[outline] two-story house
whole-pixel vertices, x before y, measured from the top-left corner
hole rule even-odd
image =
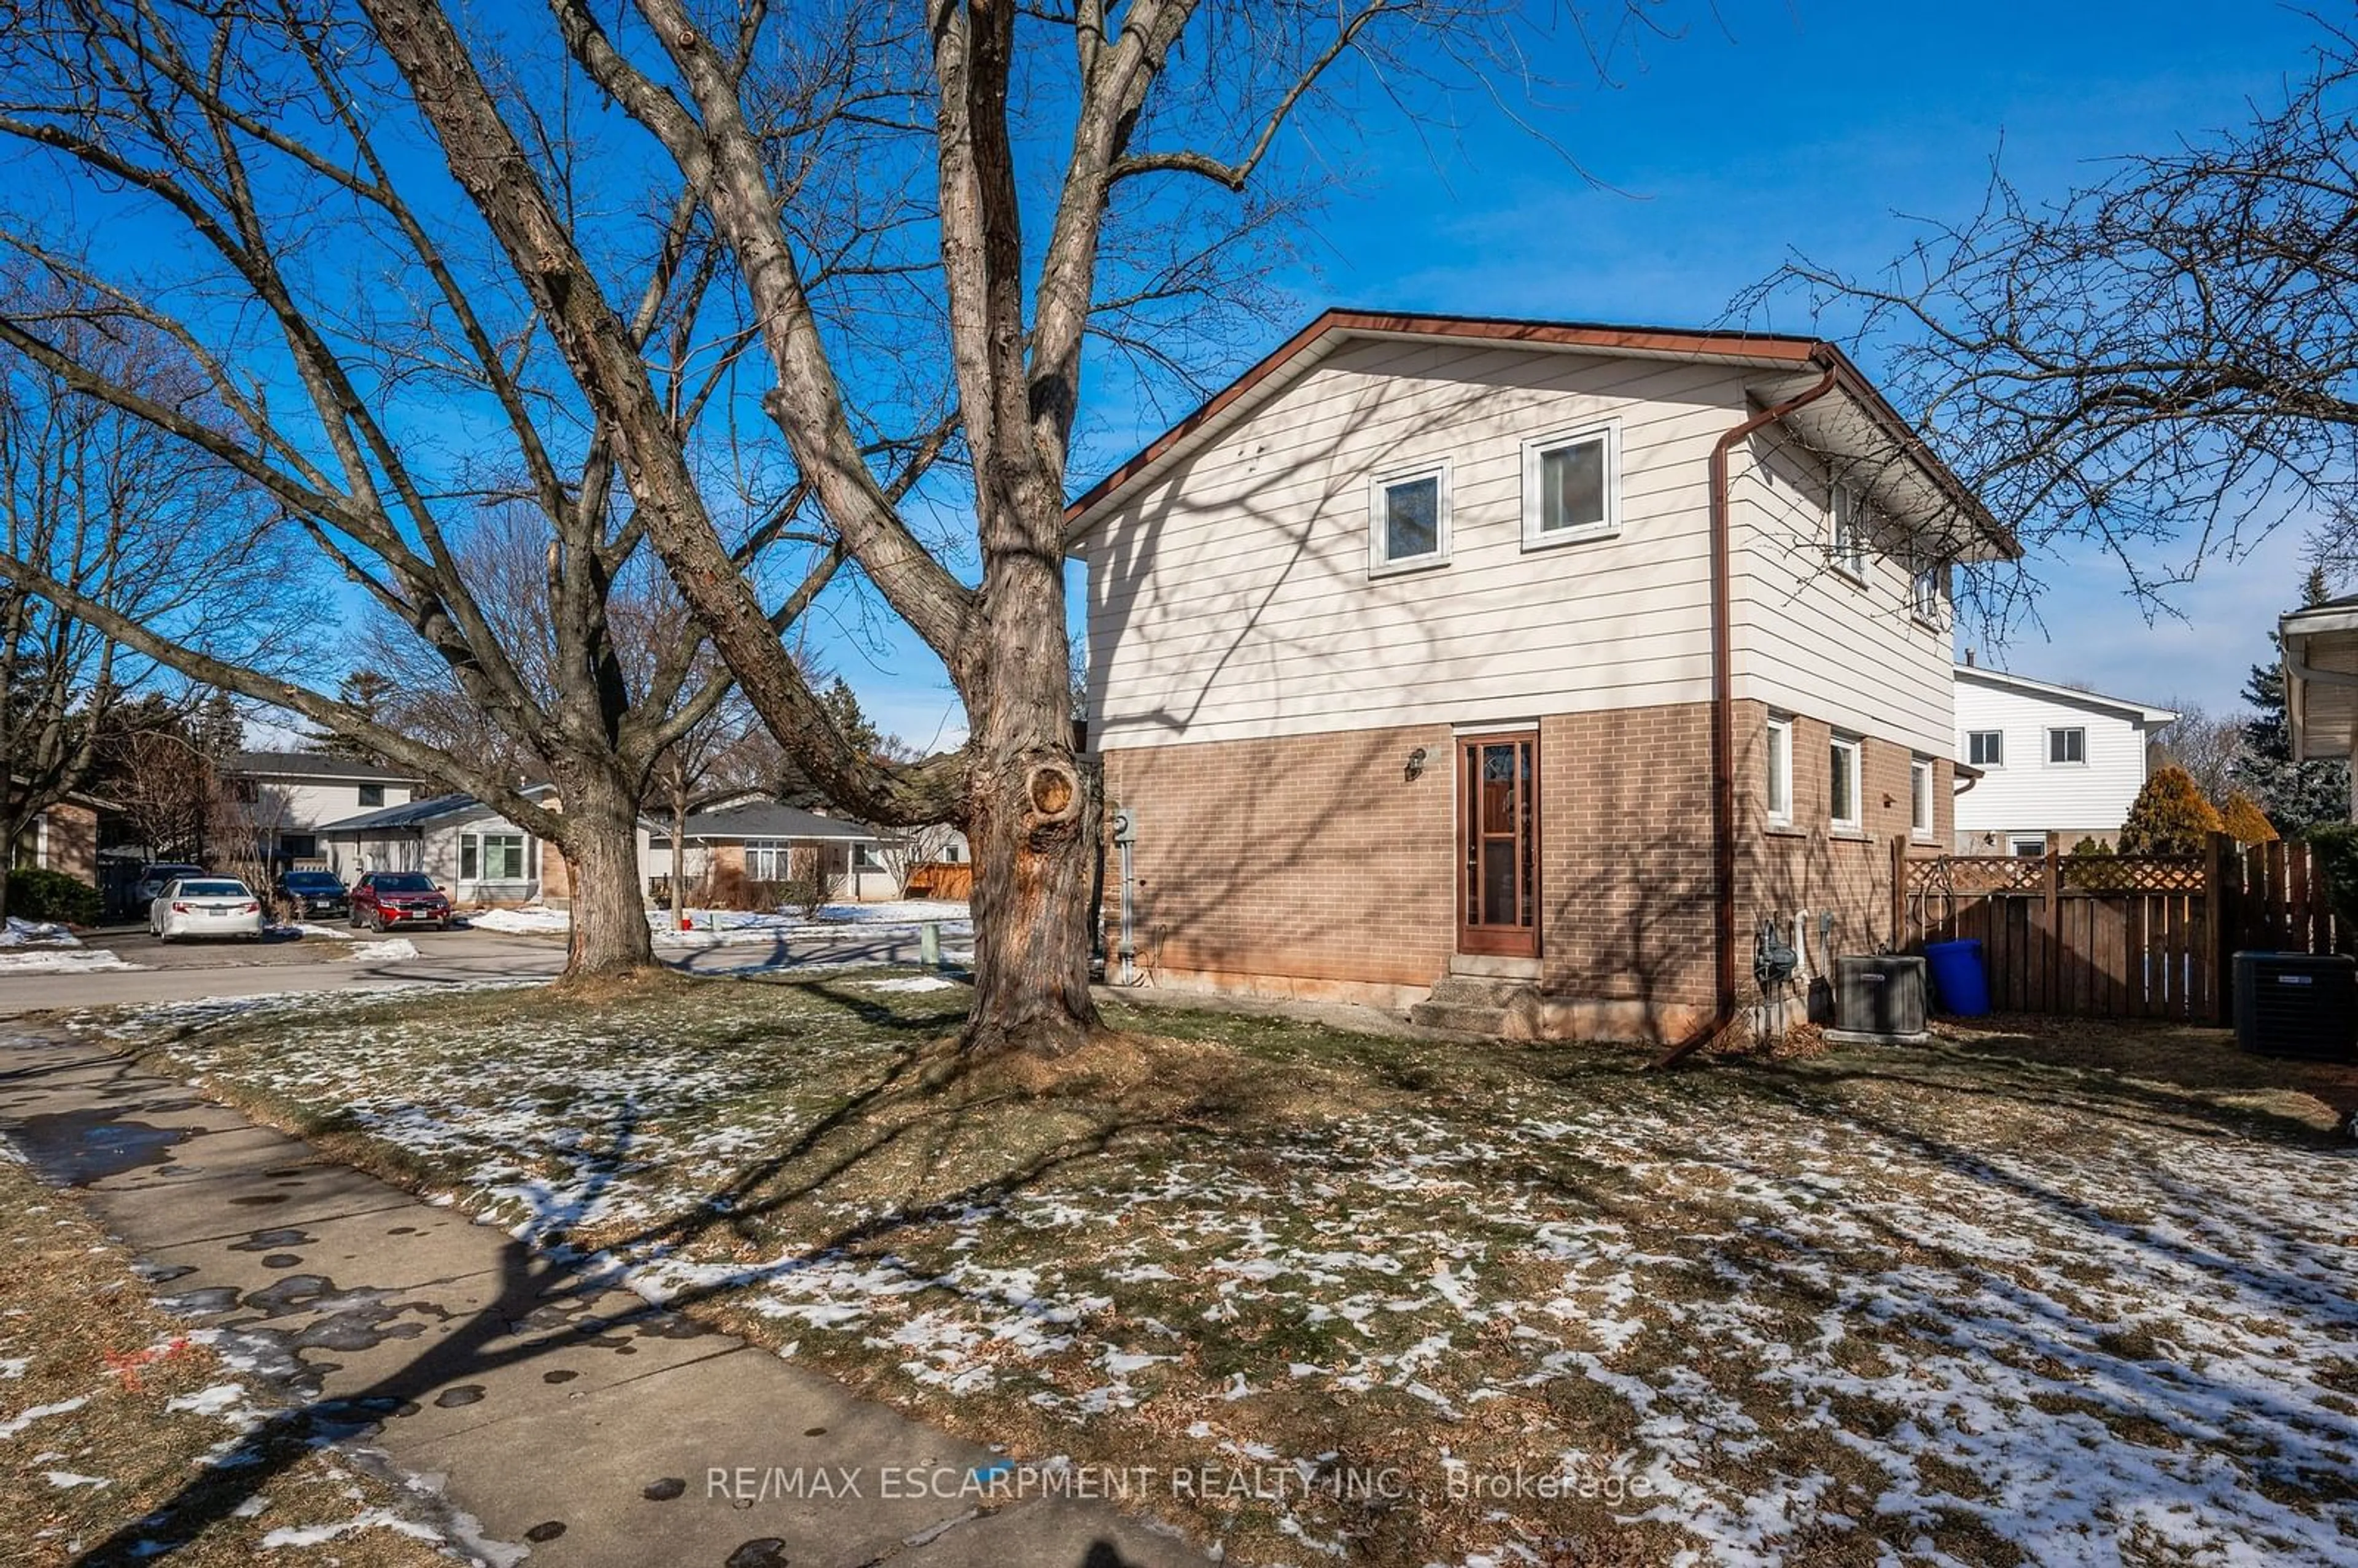
[[[1935,853],[1950,841],[1952,745],[1949,564],[2012,555],[2014,544],[1833,345],[1802,337],[1328,312],[1074,503],[1068,539],[1087,570],[1090,719],[1111,802],[1130,811],[1137,960],[1156,981],[1410,1005],[1446,979],[1507,984],[1510,1029],[1557,1035],[1683,1039],[1719,1022],[1749,989],[1763,921],[1853,952],[1889,944],[1894,842]]]
[[[2114,844],[2132,805],[2147,781],[2149,747],[2157,732],[2179,717],[2171,710],[1980,666],[1970,652],[1955,671],[1955,758],[1979,773],[1955,805],[1955,848],[1964,854],[2044,855],[2050,832],[2061,837],[2066,851],[2084,837]]]
[[[419,797],[419,783],[414,776],[370,761],[319,752],[248,752],[237,754],[223,770],[224,781],[241,820],[236,828],[254,841],[256,856],[263,863],[281,869],[292,866],[326,867],[329,860],[321,829],[362,813],[405,805]]]

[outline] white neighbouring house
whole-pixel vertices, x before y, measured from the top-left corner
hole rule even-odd
[[[2350,595],[2285,614],[2279,623],[2293,756],[2297,762],[2346,761],[2352,763],[2350,818],[2358,822],[2358,595]]]
[[[570,868],[556,848],[470,795],[453,794],[413,801],[327,825],[320,834],[327,866],[349,883],[370,871],[420,871],[432,877],[460,908],[544,902],[561,905],[570,901]],[[650,857],[650,826],[642,818],[636,833],[642,890],[645,888]],[[522,793],[552,809],[562,809],[551,784],[530,785]]]
[[[1982,775],[1955,798],[1955,848],[1961,854],[2043,855],[2048,833],[2061,834],[2065,851],[2084,836],[2112,844],[2147,777],[2147,751],[2155,733],[2179,717],[2171,710],[1977,665],[1970,656],[1954,669],[1955,759]]]
[[[328,866],[330,860],[322,832],[327,827],[362,814],[406,806],[419,798],[422,790],[415,776],[374,762],[327,753],[269,752],[239,752],[222,770],[224,781],[254,840],[256,857],[270,867]]]

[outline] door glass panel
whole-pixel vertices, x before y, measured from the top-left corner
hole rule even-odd
[[[1507,835],[1515,832],[1517,784],[1516,746],[1496,745],[1483,748],[1481,831],[1486,835]]]
[[[1485,839],[1482,857],[1482,892],[1478,922],[1483,925],[1518,925],[1517,891],[1518,866],[1514,841],[1503,839]]]

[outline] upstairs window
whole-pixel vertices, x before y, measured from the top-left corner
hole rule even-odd
[[[1837,483],[1831,487],[1828,557],[1834,568],[1854,580],[1864,583],[1866,565],[1862,511],[1859,497],[1847,484]]]
[[[1374,573],[1445,564],[1449,555],[1448,475],[1446,466],[1434,466],[1377,478],[1371,487],[1370,572]]]
[[[362,807],[382,807],[384,804],[384,786],[381,784],[362,784],[357,787],[358,805]]]
[[[1617,427],[1608,424],[1554,433],[1522,443],[1523,545],[1525,549],[1612,535],[1619,527]]]
[[[1920,566],[1910,579],[1910,610],[1915,618],[1929,624],[1937,625],[1940,622],[1945,593],[1945,568],[1938,564],[1927,564]]]
[[[2080,765],[2085,762],[2085,728],[2072,727],[2048,730],[2049,762],[2052,765]]]
[[[1983,768],[2000,767],[2004,765],[2004,738],[2001,730],[1978,730],[1970,732],[1968,738],[1968,762],[1972,766]]]
[[[1829,813],[1831,826],[1837,829],[1857,831],[1863,825],[1861,807],[1861,742],[1855,739],[1837,736],[1831,741]]]

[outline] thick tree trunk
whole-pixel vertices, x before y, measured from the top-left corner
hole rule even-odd
[[[564,827],[561,844],[571,879],[571,924],[566,979],[626,974],[651,967],[654,961],[636,840],[636,813],[632,795],[620,779],[587,767],[559,777]]]
[[[1032,553],[1002,564],[993,585],[1000,634],[991,638],[975,712],[976,744],[965,825],[974,857],[975,998],[962,1044],[973,1054],[1017,1049],[1053,1057],[1076,1051],[1098,1021],[1089,986],[1088,905],[1101,813],[1096,773],[1075,757],[1060,562]]]

